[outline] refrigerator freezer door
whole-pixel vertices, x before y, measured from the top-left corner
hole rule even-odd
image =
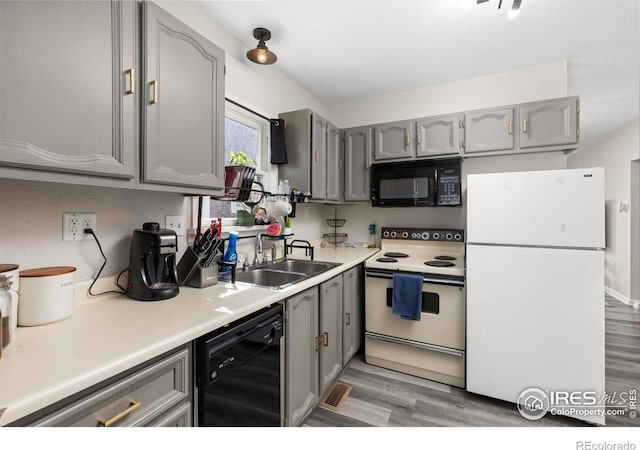
[[[592,248],[605,248],[605,230],[604,169],[600,168],[483,174],[467,175],[467,242],[533,246],[546,246]]]
[[[536,387],[545,391],[592,391],[599,395],[605,392],[604,315],[604,251],[522,248],[468,245],[467,254],[467,391],[516,403],[520,394],[527,388]],[[576,415],[580,419],[604,424],[604,416],[593,415],[585,417]]]

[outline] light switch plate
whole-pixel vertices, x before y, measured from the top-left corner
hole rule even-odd
[[[165,216],[165,228],[170,229],[175,231],[178,236],[184,236],[186,232],[185,223],[185,216]]]

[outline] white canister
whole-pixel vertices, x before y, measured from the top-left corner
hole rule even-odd
[[[18,311],[18,326],[31,326],[47,324],[64,319],[72,315],[75,301],[75,292],[74,277],[76,268],[69,266],[61,266],[57,267],[46,267],[20,271],[20,299]]]
[[[10,290],[12,296],[11,327],[11,331],[14,333],[17,327],[17,322],[19,298],[19,265],[15,264],[0,264],[0,275],[3,275],[9,278],[9,279],[12,284]]]

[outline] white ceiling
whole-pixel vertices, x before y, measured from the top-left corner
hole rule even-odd
[[[477,5],[474,0],[326,0],[263,1],[210,1],[203,4],[212,17],[250,49],[257,44],[251,33],[255,27],[265,27],[272,31],[272,38],[266,45],[279,56],[273,67],[295,81],[327,105],[363,98],[566,60],[568,64],[568,89],[570,95],[580,95],[582,104],[598,105],[597,117],[580,116],[583,130],[589,125],[600,127],[591,140],[628,122],[638,115],[640,83],[640,0],[523,0],[518,19],[507,19],[512,0],[504,0],[500,10],[496,0]]]

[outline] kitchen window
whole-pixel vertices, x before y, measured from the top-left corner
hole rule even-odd
[[[241,151],[246,153],[248,158],[256,161],[256,172],[255,179],[263,184],[266,191],[271,191],[277,177],[277,166],[270,164],[269,159],[270,125],[269,121],[232,103],[227,101],[225,107],[225,164],[229,164],[229,151],[237,152]],[[241,202],[219,201],[207,196],[203,196],[203,210],[202,225],[210,224],[213,218],[222,217],[227,225],[235,225],[236,211],[243,206]],[[194,198],[193,210],[197,212],[197,198]]]

